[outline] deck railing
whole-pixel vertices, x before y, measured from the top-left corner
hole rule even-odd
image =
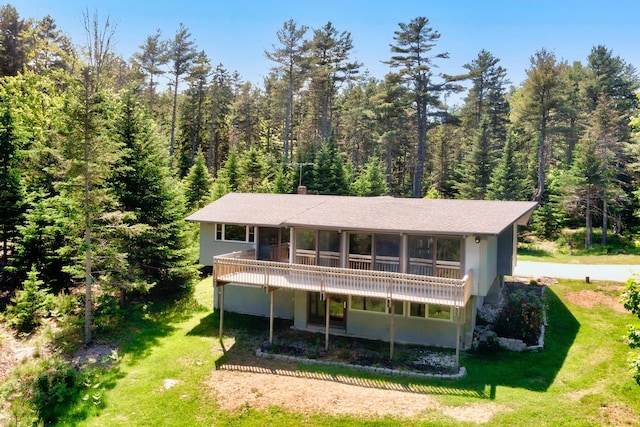
[[[214,276],[217,284],[233,283],[301,290],[332,294],[348,295],[383,298],[399,301],[439,304],[457,307],[465,306],[471,294],[472,281],[471,270],[461,279],[410,274],[387,271],[366,270],[299,264],[291,264],[284,262],[253,260],[253,251],[246,251],[218,256],[214,257]]]

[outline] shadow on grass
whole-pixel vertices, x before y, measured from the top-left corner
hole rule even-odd
[[[525,352],[521,353],[502,351],[491,353],[467,353],[462,356],[461,365],[466,367],[467,375],[460,379],[418,378],[377,374],[345,367],[328,366],[314,361],[308,364],[300,364],[261,359],[254,355],[256,347],[268,339],[269,320],[265,318],[225,312],[224,325],[224,338],[235,337],[235,343],[228,348],[223,348],[225,354],[216,361],[216,369],[312,379],[328,381],[359,386],[426,394],[474,397],[481,399],[494,399],[500,387],[520,388],[540,392],[546,391],[554,381],[563,365],[581,325],[552,290],[547,288],[548,311],[544,350],[539,352]],[[200,324],[189,331],[189,335],[217,337],[219,329],[219,312],[214,312],[201,320]],[[291,322],[276,320],[275,329],[288,328]]]
[[[469,354],[464,357],[462,364],[467,367],[468,375],[460,381],[461,385],[468,385],[484,391],[490,399],[495,398],[498,387],[522,388],[533,391],[544,392],[551,386],[564,363],[568,353],[579,331],[580,325],[578,321],[551,288],[547,288],[546,295],[548,304],[547,315],[547,324],[544,350],[537,352],[526,352],[520,353],[504,351],[481,354]]]

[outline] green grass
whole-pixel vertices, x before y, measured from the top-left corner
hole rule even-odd
[[[598,231],[593,233],[593,243],[590,249],[585,249],[584,238],[584,229],[564,230],[556,241],[544,241],[531,236],[526,236],[518,245],[518,259],[529,261],[581,264],[606,264],[629,265],[640,264],[640,240],[637,236],[617,235],[609,235],[606,247],[600,246],[601,235]]]
[[[462,363],[468,370],[467,376],[459,380],[419,380],[402,377],[380,377],[358,371],[301,364],[298,369],[344,376],[369,385],[374,378],[376,384],[408,384],[435,398],[446,407],[476,406],[479,410],[495,403],[501,408],[486,425],[575,425],[640,424],[640,389],[633,380],[626,361],[628,349],[622,340],[627,324],[635,320],[630,314],[616,311],[603,305],[587,308],[570,303],[570,295],[585,290],[610,296],[611,288],[577,281],[561,281],[548,289],[548,323],[544,351],[536,353],[520,353],[463,354]],[[217,339],[217,315],[204,308],[211,305],[211,278],[197,285],[196,299],[203,306],[196,311],[193,307],[156,319],[167,319],[165,323],[140,318],[123,334],[122,359],[118,367],[105,377],[104,408],[92,410],[81,419],[77,414],[83,411],[74,411],[59,425],[108,426],[192,426],[204,425],[279,426],[309,425],[343,426],[460,425],[438,410],[429,410],[417,419],[352,417],[334,417],[326,415],[305,415],[274,407],[264,410],[246,407],[233,411],[221,411],[207,385],[207,381],[216,364],[224,361]],[[249,316],[229,315],[225,317],[226,330],[235,330],[234,336],[225,337],[225,348],[233,348],[234,339],[240,340],[258,327],[263,334],[269,322],[256,322]],[[171,388],[164,389],[166,379],[177,380]]]

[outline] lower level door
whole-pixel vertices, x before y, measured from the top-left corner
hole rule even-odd
[[[308,295],[308,323],[321,326],[326,326],[327,300],[321,300],[321,294],[319,293],[310,292]],[[347,298],[346,296],[340,296],[334,295],[329,298],[329,321],[331,327],[340,328],[346,328]]]

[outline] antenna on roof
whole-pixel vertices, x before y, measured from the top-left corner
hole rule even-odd
[[[303,163],[293,162],[295,163],[286,163],[287,166],[294,166],[299,168],[299,186],[301,185],[301,181],[302,167],[305,166],[313,166],[316,164],[314,163],[307,162]]]

